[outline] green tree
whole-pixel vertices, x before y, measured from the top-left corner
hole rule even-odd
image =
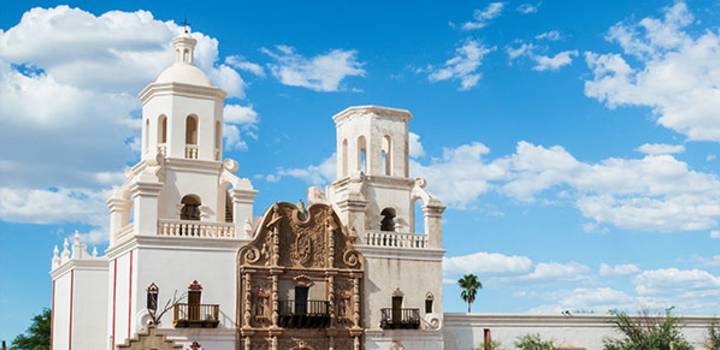
[[[625,336],[621,339],[612,339],[608,338],[604,340],[604,350],[692,350],[693,348],[689,342],[685,339],[682,333],[682,325],[679,319],[671,315],[669,309],[663,317],[652,317],[645,310],[637,317],[632,317],[623,312],[615,311],[610,312],[615,316],[613,322],[620,333]]]
[[[720,328],[716,322],[713,322],[708,328],[708,338],[706,344],[706,348],[709,350],[720,350]]]
[[[556,350],[557,347],[552,340],[543,340],[539,334],[528,334],[518,338],[514,343],[515,347],[521,350]]]
[[[468,307],[468,313],[472,312],[471,311],[471,305],[475,300],[477,291],[483,288],[482,284],[478,278],[475,274],[467,274],[458,280],[458,284],[462,289],[460,296],[467,303]]]
[[[44,308],[41,313],[33,316],[31,325],[28,328],[24,334],[19,335],[15,338],[10,346],[10,350],[48,350],[50,347],[51,314],[51,312],[49,308]]]

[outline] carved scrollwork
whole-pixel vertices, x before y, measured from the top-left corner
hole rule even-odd
[[[360,265],[361,260],[358,252],[354,250],[347,250],[343,255],[343,261],[348,267],[353,268],[358,268]]]
[[[259,249],[253,246],[247,246],[242,256],[243,256],[246,263],[248,263],[253,264],[258,262],[262,256],[261,257],[261,253]]]

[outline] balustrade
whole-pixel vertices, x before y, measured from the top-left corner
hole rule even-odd
[[[365,244],[371,246],[407,248],[427,248],[428,244],[427,236],[425,234],[413,233],[402,233],[387,231],[366,231],[365,240]]]
[[[208,238],[235,238],[234,223],[227,223],[207,222],[188,220],[176,220],[160,219],[158,226],[158,236],[165,236],[187,237]]]

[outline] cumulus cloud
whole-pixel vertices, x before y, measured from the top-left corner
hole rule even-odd
[[[524,3],[519,5],[516,9],[517,12],[524,14],[528,14],[537,13],[541,4],[541,3],[534,4],[530,3]]]
[[[716,290],[720,285],[720,278],[706,271],[698,269],[682,270],[675,268],[666,268],[664,269],[650,270],[642,272],[634,278],[633,283],[638,294],[650,296],[659,296],[685,293],[702,290]]]
[[[559,314],[563,312],[569,311],[573,314],[582,313],[605,313],[609,310],[614,309],[621,309],[625,310],[637,306],[637,300],[624,292],[619,290],[607,287],[599,287],[597,288],[578,288],[568,291],[561,291],[549,293],[545,295],[546,299],[551,300],[552,303],[541,305],[530,309],[529,312],[534,313],[546,313]]]
[[[611,265],[606,264],[602,263],[599,269],[599,274],[602,276],[614,276],[629,275],[634,274],[639,272],[640,270],[638,266],[633,264]]]
[[[408,141],[409,145],[409,156],[412,158],[416,158],[424,156],[425,152],[422,144],[420,141],[420,136],[417,134],[410,131],[408,135],[409,139]]]
[[[430,72],[428,78],[431,82],[435,82],[447,80],[458,80],[460,83],[460,90],[468,90],[476,85],[482,76],[478,70],[482,63],[485,56],[496,48],[487,48],[480,42],[476,40],[468,40],[461,46],[456,48],[454,56],[446,61],[442,66],[438,67],[429,66],[427,70]]]
[[[601,54],[589,51],[585,55],[586,63],[592,71],[592,78],[585,82],[585,96],[597,99],[611,109],[624,106],[643,106],[651,109],[658,124],[686,136],[691,140],[703,140],[720,141],[720,118],[716,118],[720,106],[720,38],[716,31],[708,30],[691,32],[687,27],[695,21],[684,2],[677,2],[665,10],[662,18],[645,17],[637,23],[619,23],[608,29],[607,40],[620,46],[622,52]]]
[[[652,144],[646,143],[638,147],[637,151],[649,155],[674,154],[678,153],[682,153],[685,151],[685,147],[682,145],[660,144]]]
[[[535,36],[535,39],[540,40],[557,41],[561,39],[562,39],[562,34],[557,30],[553,30],[545,32],[544,32]]]
[[[487,25],[489,21],[499,16],[502,12],[505,6],[505,4],[501,2],[492,2],[483,9],[475,9],[473,15],[473,20],[467,22],[463,24],[462,29],[465,30],[475,30],[483,28]]]
[[[223,131],[223,135],[225,142],[225,146],[230,149],[237,149],[242,150],[247,149],[247,144],[245,140],[248,137],[255,139],[257,138],[256,130],[259,120],[258,113],[254,110],[252,106],[244,106],[236,104],[227,104],[224,108],[224,119],[225,123]]]
[[[37,190],[38,189],[21,189],[5,187],[0,187],[0,216],[4,221],[11,222],[41,224],[70,223],[98,225],[104,225],[107,215],[105,201],[111,192],[106,190],[91,191],[86,189],[70,189],[66,188]]]
[[[720,230],[712,230],[710,233],[710,237],[716,239],[720,239]]]
[[[264,179],[269,182],[278,182],[283,178],[288,177],[300,179],[312,185],[322,185],[327,184],[335,180],[336,176],[336,155],[333,154],[317,165],[313,165],[303,168],[278,168],[274,174],[265,175]]]
[[[225,62],[228,65],[240,70],[245,71],[251,73],[256,76],[261,77],[265,77],[265,71],[263,67],[259,64],[248,61],[243,56],[234,55],[226,57]]]
[[[364,64],[357,59],[357,50],[348,50],[334,49],[325,54],[321,54],[311,58],[307,58],[297,53],[293,47],[282,45],[278,45],[271,49],[265,48],[260,50],[275,61],[268,65],[273,75],[284,85],[302,87],[321,92],[330,92],[340,90],[344,88],[342,84],[347,77],[365,76],[366,71],[362,68]]]
[[[510,46],[506,47],[506,52],[510,61],[510,62],[522,57],[526,57],[534,62],[533,70],[538,71],[556,71],[563,67],[572,63],[574,57],[578,56],[578,50],[568,50],[559,52],[554,55],[550,56],[537,53],[540,48],[531,43],[523,43],[516,47]]]

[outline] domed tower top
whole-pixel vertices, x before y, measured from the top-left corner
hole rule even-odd
[[[206,74],[200,69],[194,65],[194,51],[197,41],[186,31],[173,40],[173,44],[175,51],[175,62],[161,73],[154,83],[169,83],[173,82],[194,85],[211,87],[212,85]]]

